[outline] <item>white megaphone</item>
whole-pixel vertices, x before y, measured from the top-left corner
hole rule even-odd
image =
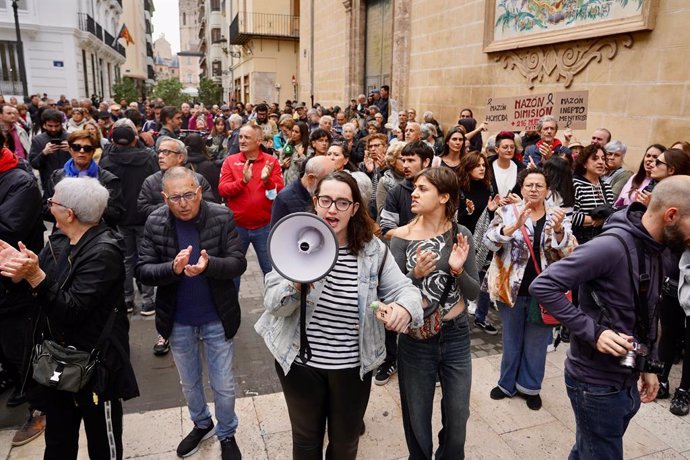
[[[336,236],[331,227],[322,219],[314,214],[303,212],[286,215],[274,225],[268,237],[268,252],[271,263],[274,269],[285,278],[294,282],[309,284],[322,278],[330,271],[337,261],[338,253],[338,244]]]
[[[338,241],[332,228],[322,219],[314,214],[302,212],[287,215],[278,221],[273,227],[268,238],[268,253],[272,266],[280,275],[289,280],[301,284],[300,295],[300,352],[299,356],[303,363],[309,362],[312,355],[308,342],[306,332],[306,299],[310,283],[317,281],[327,275],[336,263],[338,258]]]

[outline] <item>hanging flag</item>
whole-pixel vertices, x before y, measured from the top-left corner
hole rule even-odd
[[[133,44],[135,43],[128,29],[125,24],[123,24],[119,33],[115,39],[115,41],[112,45],[116,45],[118,40],[121,38],[125,38],[126,45]]]

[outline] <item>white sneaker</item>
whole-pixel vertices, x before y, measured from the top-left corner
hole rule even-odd
[[[469,314],[474,316],[476,311],[477,305],[476,301],[469,301],[468,304],[468,312]]]

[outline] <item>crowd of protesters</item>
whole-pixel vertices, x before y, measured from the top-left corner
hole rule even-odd
[[[434,453],[431,414],[435,386],[441,386],[443,417],[435,458],[463,458],[471,382],[470,325],[492,336],[500,331],[488,317],[492,303],[500,316],[503,352],[497,383],[488,396],[495,400],[522,396],[530,410],[539,410],[547,352],[562,342],[570,342],[565,379],[578,424],[572,458],[590,458],[585,449],[602,449],[606,458],[622,458],[622,435],[641,402],[672,397],[670,412],[687,416],[690,405],[690,254],[690,214],[686,200],[690,177],[690,142],[658,139],[644,151],[638,167],[625,163],[627,146],[604,127],[594,130],[589,141],[578,140],[548,115],[539,120],[535,131],[494,133],[464,107],[456,123],[444,128],[431,111],[400,110],[390,101],[388,86],[352,98],[344,107],[308,106],[303,102],[171,106],[161,100],[109,101],[32,96],[25,104],[0,98],[0,281],[0,391],[11,391],[8,407],[28,403],[29,420],[14,436],[13,445],[24,445],[46,430],[46,458],[76,458],[80,419],[86,424],[90,456],[123,455],[121,400],[139,395],[130,363],[127,314],[156,315],[155,355],[173,354],[194,428],[177,447],[179,457],[191,456],[202,441],[217,433],[224,459],[242,458],[237,445],[232,341],[240,321],[239,289],[250,243],[266,278],[265,312],[255,327],[274,356],[291,419],[294,458],[321,458],[328,429],[327,458],[355,459],[372,382],[384,386],[398,370],[405,436],[411,459],[431,459]],[[333,228],[341,248],[332,272],[309,288],[306,337],[314,352],[308,359],[299,354],[299,287],[272,270],[267,241],[271,230],[284,216],[303,211],[314,212]],[[46,338],[87,351],[101,347],[100,331],[116,327],[108,344],[109,383],[102,392],[89,385],[75,395],[32,383],[30,359],[33,346]],[[633,396],[638,406],[624,408],[614,400],[609,407],[614,426],[587,426],[588,408],[579,398],[588,392]],[[617,361],[633,352],[633,336],[659,361],[658,379],[646,368],[626,368]],[[635,246],[633,261],[603,259],[605,236],[616,232],[632,235],[621,244]],[[203,392],[201,343],[214,395],[217,425],[213,422]],[[674,393],[669,386],[669,370],[680,361],[683,375]],[[649,287],[627,277],[629,273],[654,275]]]

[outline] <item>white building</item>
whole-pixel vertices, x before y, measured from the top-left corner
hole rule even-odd
[[[112,86],[120,75],[120,67],[125,61],[125,47],[115,39],[121,28],[122,0],[19,0],[19,21],[24,51],[28,94],[47,93],[49,97],[56,98],[63,94],[70,98],[80,98],[95,94],[108,98],[112,97]],[[0,0],[0,91],[5,95],[22,96],[22,88],[17,57],[12,0]]]
[[[199,84],[199,58],[203,56],[199,51],[200,40],[199,39],[199,15],[197,11],[199,7],[199,0],[179,0],[180,47],[180,52],[178,53],[179,71],[179,77],[181,82],[185,88],[190,88],[197,89]]]

